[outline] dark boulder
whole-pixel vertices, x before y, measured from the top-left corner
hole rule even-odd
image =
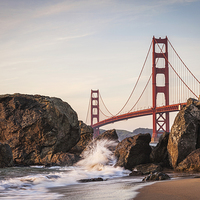
[[[115,129],[111,129],[113,130],[109,130],[104,132],[94,139],[97,140],[102,140],[103,139],[110,140],[118,142],[118,136]]]
[[[169,180],[170,179],[169,175],[166,174],[161,172],[154,172],[156,173],[152,173],[145,177],[145,178],[142,180],[146,182],[147,181],[154,181],[165,180]]]
[[[134,171],[134,170],[128,175],[131,176],[140,176],[145,175],[140,171]]]
[[[89,182],[93,182],[104,181],[103,179],[99,177],[99,178],[83,179],[78,180],[78,182],[83,183]]]
[[[151,152],[151,148],[149,145],[150,140],[151,142],[151,138],[150,134],[139,134],[137,135],[132,137],[126,138],[120,142],[119,143],[116,148],[115,153],[117,160],[116,166],[124,167],[126,169],[132,170],[132,168],[136,166],[136,165],[148,163],[150,159],[149,158]]]
[[[13,165],[13,158],[12,151],[9,145],[8,144],[4,144],[0,143],[0,168],[8,167],[12,167]]]
[[[80,133],[77,115],[70,105],[58,98],[51,98],[46,96],[34,95],[13,94],[15,95],[0,95],[0,141],[8,143],[12,149],[13,155],[14,163],[22,165],[47,164],[45,160],[50,160],[57,152],[67,152],[80,140]]]
[[[51,165],[56,166],[54,165],[61,166],[71,166],[80,160],[80,156],[79,156],[75,154],[67,153],[63,153],[62,152],[54,154],[50,161],[49,162]],[[44,161],[47,163],[48,163],[48,161]]]
[[[138,165],[132,170],[134,171],[138,171],[142,172],[143,175],[148,174],[156,172],[160,172],[162,169],[163,168],[159,165],[151,163],[149,163],[145,164]]]
[[[70,153],[81,154],[82,152],[93,139],[93,131],[92,127],[87,125],[81,121],[79,121],[80,133],[80,139],[78,143],[70,150]]]
[[[188,155],[181,163],[179,163],[178,167],[175,169],[178,171],[193,171],[200,172],[200,149],[197,149],[195,150]]]
[[[167,145],[169,159],[170,163],[173,168],[176,168],[178,164],[186,158],[191,152],[200,147],[200,102],[194,99],[189,98],[187,102],[187,105],[180,110],[176,117],[170,133],[169,135],[168,146]]]
[[[168,167],[170,166],[169,163],[167,147],[169,137],[169,133],[167,132],[165,132],[160,136],[159,141],[155,148],[153,148],[151,153],[150,156],[150,161],[153,163],[158,163],[163,167]]]

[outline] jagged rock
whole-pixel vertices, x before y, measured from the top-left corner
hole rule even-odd
[[[101,139],[112,140],[118,142],[118,136],[115,129],[111,130],[106,131],[98,136],[98,137],[94,139],[96,140],[103,140]]]
[[[145,181],[152,181],[167,180],[171,178],[166,174],[161,172],[154,172],[156,173],[152,173],[147,176],[142,180]]]
[[[78,160],[79,162],[80,156],[74,154],[68,153],[63,153],[61,152],[59,153],[54,154],[50,161],[51,165],[66,166],[71,166],[77,162]]]
[[[150,161],[153,163],[158,163],[163,167],[168,167],[170,166],[169,163],[167,147],[169,137],[169,133],[168,132],[164,132],[160,137],[159,139],[159,143],[157,144],[155,148],[153,148],[151,153],[150,156]]]
[[[24,165],[47,164],[44,160],[51,160],[54,154],[61,152],[67,152],[79,141],[80,133],[77,115],[75,111],[71,108],[69,104],[57,98],[51,98],[46,96],[34,95],[15,94],[13,95],[0,95],[0,141],[8,143],[12,149],[14,162],[16,164]]]
[[[134,171],[134,170],[128,175],[131,176],[140,176],[145,175],[140,171]]]
[[[181,171],[195,171],[199,172],[200,170],[200,149],[197,149],[195,150],[188,155],[180,164],[179,162],[178,168],[177,166],[176,170]]]
[[[4,144],[0,143],[0,168],[8,167],[12,167],[13,165],[13,158],[12,151],[9,145],[8,144]]]
[[[84,183],[87,182],[91,182],[104,181],[103,179],[99,177],[99,178],[83,179],[78,180],[78,182]]]
[[[134,167],[133,171],[137,171],[142,172],[143,175],[148,174],[161,171],[162,169],[163,168],[159,165],[158,165],[151,163],[147,163],[149,164],[144,164],[138,165],[135,167]]]
[[[194,99],[190,98],[187,102],[187,105],[180,110],[176,117],[170,133],[169,135],[168,146],[167,146],[169,158],[170,163],[173,168],[176,168],[178,164],[186,158],[191,152],[200,147],[200,102]]]
[[[81,153],[87,146],[92,140],[93,138],[93,131],[92,127],[87,125],[81,121],[79,121],[80,133],[80,139],[78,143],[70,150],[70,153],[82,154]]]
[[[151,152],[151,148],[149,145],[150,140],[151,142],[151,138],[150,134],[146,133],[148,134],[139,134],[135,136],[127,138],[126,138],[119,143],[116,148],[115,153],[117,160],[116,166],[124,167],[126,169],[132,170],[132,168],[136,166],[136,165],[148,163],[149,161],[149,156]]]

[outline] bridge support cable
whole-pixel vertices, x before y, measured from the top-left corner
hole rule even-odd
[[[174,48],[170,41],[168,40],[169,43],[172,48],[178,57],[185,67],[194,78],[200,85],[200,82],[195,76],[189,69],[180,57],[179,55]]]
[[[188,89],[197,99],[198,97],[191,89],[180,76],[169,61],[165,54],[165,52],[164,54],[160,46],[159,45],[158,46],[166,60],[177,76],[181,81]],[[154,41],[158,44],[157,41],[156,40]]]
[[[99,96],[102,102],[108,113],[112,116],[114,116],[108,109],[105,104],[102,98],[100,93],[99,92]],[[101,111],[104,116],[108,117],[110,117],[106,115]]]
[[[88,124],[88,121],[89,113],[91,106],[91,98],[90,96],[89,101],[87,112],[85,123]]]
[[[126,106],[131,98],[134,92],[139,81],[143,71],[146,64],[147,60],[148,57],[152,46],[152,41],[151,43],[146,57],[142,68],[139,75],[137,80],[131,93],[128,99],[124,105],[120,110],[119,112],[115,114],[115,116],[119,115],[123,110]]]
[[[152,74],[151,74],[142,92],[138,99],[134,105],[127,113],[130,113],[135,107],[143,95],[152,77]]]

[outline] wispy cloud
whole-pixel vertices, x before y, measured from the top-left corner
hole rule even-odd
[[[94,34],[94,31],[93,33],[89,33],[81,35],[76,35],[72,36],[64,37],[57,38],[58,41],[64,40],[68,40],[66,41],[73,39],[81,38],[89,36]]]

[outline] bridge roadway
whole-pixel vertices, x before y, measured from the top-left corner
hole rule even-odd
[[[148,108],[150,109],[146,109],[132,112],[116,116],[114,116],[105,120],[103,120],[97,123],[92,126],[94,128],[98,128],[105,125],[119,121],[126,120],[132,118],[140,117],[150,115],[154,114],[153,113],[153,108]],[[157,107],[155,109],[157,114],[158,113],[173,112],[178,111],[180,110],[182,106],[186,105],[188,103],[180,103],[178,104],[174,104],[165,106]]]

